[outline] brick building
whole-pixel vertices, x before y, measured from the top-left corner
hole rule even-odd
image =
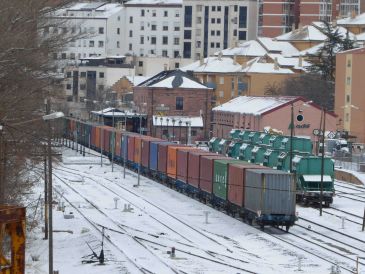
[[[213,89],[206,87],[190,74],[179,70],[172,70],[168,71],[163,71],[143,82],[134,88],[134,102],[137,109],[147,114],[147,134],[158,137],[161,135],[154,126],[159,127],[159,122],[154,121],[154,117],[170,117],[172,127],[172,119],[179,121],[184,118],[193,117],[201,117],[203,122],[202,133],[196,132],[196,136],[192,136],[192,141],[200,139],[207,139],[208,137],[211,119],[211,104],[213,93]],[[176,121],[176,126],[179,124]]]

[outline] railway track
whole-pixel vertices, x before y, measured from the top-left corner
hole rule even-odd
[[[241,263],[249,263],[241,259],[230,256],[213,251],[200,249],[203,252],[207,253],[211,258],[190,252],[182,249],[177,249],[180,251],[191,256],[214,262],[221,265],[228,266],[236,270],[240,270],[249,273],[255,273],[250,270],[242,268],[241,266],[233,265],[226,262],[221,259],[222,257],[228,259],[232,261],[237,261]],[[148,242],[157,245],[161,245],[161,244],[153,240],[142,237],[129,234],[133,239],[137,240],[139,244],[143,244],[140,241]],[[114,232],[121,234],[126,234],[126,227],[117,223],[115,224],[121,229],[120,231],[114,230]],[[80,193],[73,189],[74,192],[76,192],[85,199],[95,208],[100,212],[103,212]],[[175,244],[177,243],[181,245],[185,245],[190,248],[195,246],[184,243],[178,242],[174,242]],[[64,182],[68,187],[72,189],[72,188],[68,183]],[[180,269],[179,271],[174,273],[181,273]],[[214,257],[219,257],[219,259],[215,259]],[[102,214],[106,216],[105,212]],[[147,231],[143,233],[148,234]],[[114,224],[116,222],[113,220]],[[156,236],[151,236],[154,237]],[[111,220],[111,219],[107,216]]]

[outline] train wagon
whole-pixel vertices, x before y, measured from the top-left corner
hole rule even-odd
[[[263,229],[265,225],[278,226],[285,226],[287,232],[297,219],[296,214],[296,187],[293,174],[277,170],[267,169],[248,169],[246,172],[244,196],[245,197],[244,214],[243,216],[251,225],[253,220]]]
[[[150,162],[150,157],[151,143],[153,142],[162,141],[164,140],[148,136],[144,136],[146,137],[141,140],[142,141],[141,146],[142,150],[141,151],[141,161],[142,173],[145,174],[149,174]]]
[[[179,146],[184,146],[169,142],[166,143],[159,143],[158,146],[158,160],[157,171],[158,177],[161,181],[166,182],[167,182],[168,177],[167,176],[167,168],[168,154],[168,150],[170,146],[178,147]]]

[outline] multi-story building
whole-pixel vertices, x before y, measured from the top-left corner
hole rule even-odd
[[[55,27],[44,29],[44,35],[51,35],[55,33],[63,33],[68,35],[73,38],[66,48],[52,58],[59,60],[59,64],[64,65],[72,63],[82,58],[99,56],[104,57],[114,55],[120,55],[125,51],[122,47],[125,27],[124,24],[124,15],[125,9],[119,3],[91,2],[87,3],[75,3],[56,10],[48,14],[49,19],[55,21]]]
[[[258,35],[261,36],[274,37],[285,33],[295,29],[302,25],[307,25],[317,21],[325,21],[330,22],[339,17],[351,16],[351,14],[358,14],[362,12],[365,7],[363,1],[364,0],[259,0],[259,20]]]
[[[224,1],[212,0],[208,1],[198,0],[187,0],[183,2],[182,29],[182,53],[184,58],[191,58],[196,60],[214,54],[217,50],[221,50],[229,47],[234,40],[241,41],[245,41],[255,39],[257,35],[257,2],[252,0],[230,0]]]
[[[181,56],[181,32],[182,0],[164,0],[160,1],[138,0],[131,0],[124,4],[126,11],[123,28],[126,30],[126,36],[124,43],[125,53],[132,54],[138,56],[158,56],[176,58]]]
[[[179,121],[186,122],[193,122],[191,118],[194,117],[194,121],[198,122],[197,127],[201,129],[192,134],[193,140],[204,139],[208,139],[210,124],[211,102],[213,94],[213,89],[208,87],[201,83],[194,77],[190,74],[179,70],[171,70],[169,71],[163,71],[138,85],[134,89],[134,102],[137,109],[142,110],[147,114],[147,129],[149,135],[159,137],[166,134],[162,131],[165,129],[172,132],[174,126],[177,131]],[[170,124],[166,119],[169,116]],[[173,126],[173,120],[177,123]],[[179,125],[181,126],[185,128],[187,125]],[[161,121],[160,117],[165,117]],[[185,142],[186,139],[180,141]],[[186,137],[186,134],[181,135]]]
[[[341,129],[348,132],[350,136],[355,137],[354,141],[358,142],[365,143],[365,96],[364,92],[365,80],[363,73],[363,69],[365,62],[365,49],[363,48],[345,51],[337,54],[336,59],[336,73],[335,96],[335,111],[339,116],[342,121],[340,125]]]

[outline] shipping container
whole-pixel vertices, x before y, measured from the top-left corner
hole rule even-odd
[[[250,169],[268,169],[265,167],[248,163],[246,164],[229,164],[228,171],[228,201],[232,204],[237,206],[238,207],[244,207],[244,197],[245,175],[247,170]]]
[[[167,175],[167,168],[168,150],[169,146],[175,146],[173,147],[182,146],[184,145],[178,145],[174,143],[169,142],[165,142],[163,143],[159,143],[158,146],[158,172],[162,173]]]
[[[128,142],[127,152],[128,156],[127,160],[131,162],[134,162],[134,157],[135,141],[135,137],[137,136],[133,135],[127,135],[127,144]]]
[[[149,136],[145,136],[142,140],[142,145],[141,143],[142,148],[141,157],[141,165],[144,167],[149,168],[150,156],[150,143],[153,141],[163,141],[163,140]]]
[[[207,156],[204,155],[200,157],[200,172],[199,187],[202,191],[210,194],[213,190],[213,184],[212,182],[213,178],[214,164],[214,160],[221,159],[227,159],[227,157],[221,155]]]
[[[166,170],[167,176],[173,179],[176,179],[177,169],[177,154],[178,150],[194,150],[197,148],[196,147],[176,146],[170,146],[168,147],[167,156],[167,168]]]
[[[227,200],[227,189],[228,175],[229,177],[228,170],[228,165],[231,164],[246,164],[248,163],[239,160],[231,159],[225,159],[221,160],[215,160],[214,163],[214,169],[213,186],[213,190],[214,196],[219,198],[223,200]]]
[[[188,174],[187,183],[190,185],[194,186],[195,188],[199,188],[200,167],[200,161],[201,156],[216,156],[216,154],[206,151],[201,150],[203,151],[197,152],[199,151],[193,151],[189,152],[188,161]]]
[[[202,153],[205,151],[200,149],[195,148],[193,149],[188,149],[190,150],[183,149],[179,149],[177,152],[177,160],[176,175],[176,179],[182,182],[187,183],[188,178],[188,174],[189,164],[188,166],[189,155],[192,153]]]
[[[296,188],[293,175],[289,173],[281,171],[269,169],[249,169],[246,171],[245,190],[245,209],[246,209],[258,215],[295,215],[296,195]]]
[[[159,145],[160,143],[173,144],[173,143],[167,141],[161,140],[163,141],[151,141],[150,144],[149,163],[149,169],[153,171],[158,171],[159,157],[158,159],[159,151]]]
[[[142,146],[142,139],[145,137],[142,135],[137,135],[139,136],[135,136],[134,141],[134,157],[133,161],[138,164],[140,164],[141,160]]]
[[[121,153],[121,145],[122,139],[121,141],[122,136],[120,131],[116,131],[115,136],[115,154],[117,157],[121,157],[122,156]]]

